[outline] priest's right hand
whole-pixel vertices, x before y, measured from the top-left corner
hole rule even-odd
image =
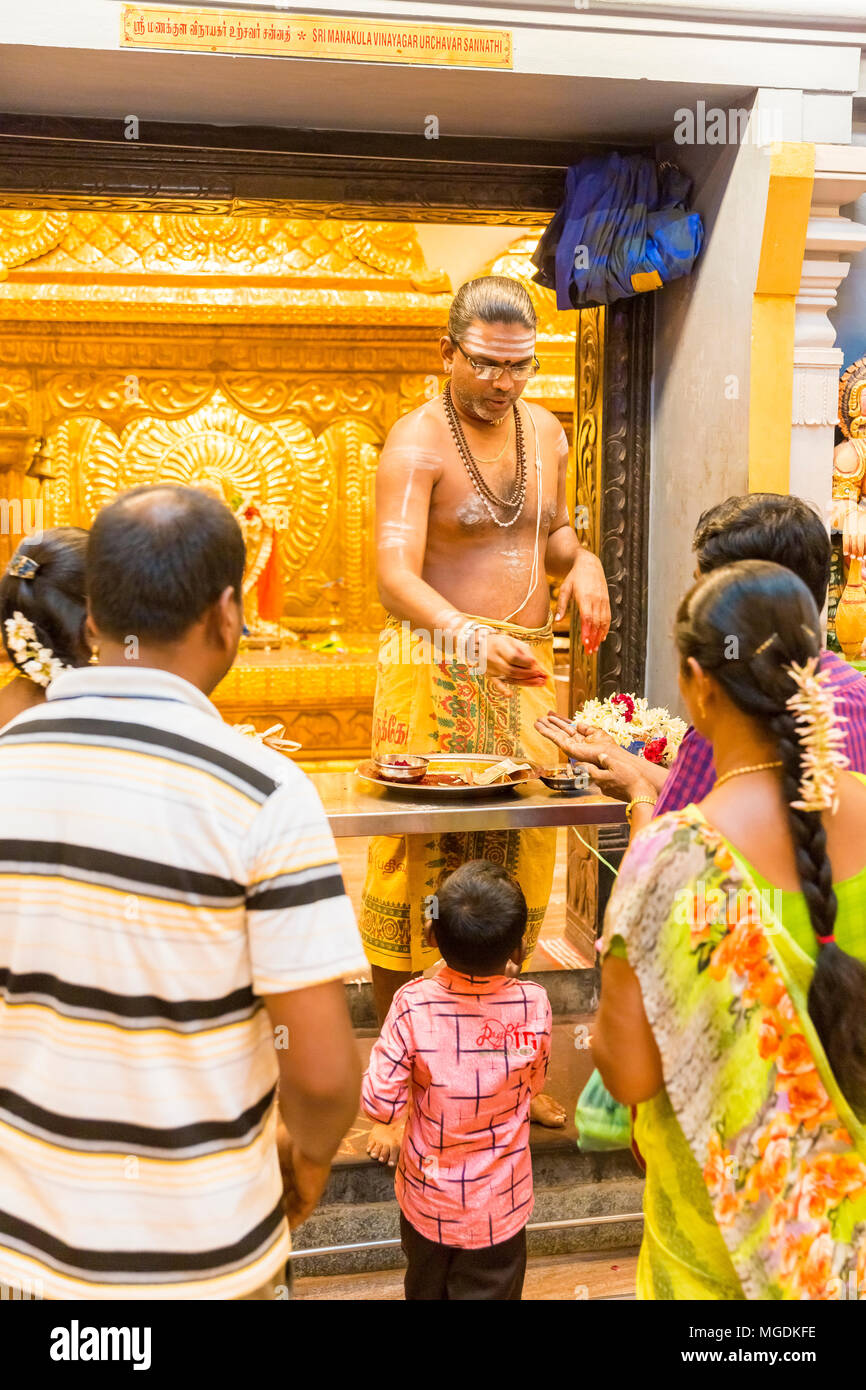
[[[480,645],[478,672],[493,678],[494,685],[499,686],[503,683],[515,685],[543,685],[547,679],[547,674],[537,661],[526,643],[499,632],[483,633]]]

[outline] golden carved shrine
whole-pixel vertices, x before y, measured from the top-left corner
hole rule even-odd
[[[282,640],[247,646],[214,697],[231,722],[282,723],[306,761],[355,759],[369,751],[377,631],[383,615],[376,594],[373,536],[374,478],[380,448],[394,421],[441,387],[438,345],[452,290],[447,273],[426,264],[412,223],[80,211],[0,212],[0,499],[5,499],[0,556],[3,565],[17,544],[16,515],[27,532],[28,503],[40,503],[41,525],[89,524],[100,507],[125,487],[164,481],[203,485],[277,509],[282,519],[276,539],[285,593]],[[540,374],[525,394],[554,410],[572,434],[575,314],[557,314],[551,293],[532,284],[530,257],[540,230],[516,233],[506,251],[470,272],[515,274],[527,284],[539,313]]]

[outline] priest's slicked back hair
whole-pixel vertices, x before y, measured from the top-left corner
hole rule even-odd
[[[163,644],[179,640],[230,585],[241,600],[246,549],[240,527],[228,507],[212,495],[193,486],[159,485],[137,487],[120,495],[97,515],[90,533],[87,556],[87,590],[94,621],[100,632],[118,642],[135,635],[141,642]]]
[[[520,281],[506,276],[485,276],[464,283],[456,293],[450,309],[447,332],[452,341],[459,341],[473,322],[518,324],[534,331],[537,326],[537,317],[530,295]]]

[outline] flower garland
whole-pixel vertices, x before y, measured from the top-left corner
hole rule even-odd
[[[11,618],[5,620],[6,641],[16,666],[36,684],[46,687],[66,669],[64,663],[54,656],[52,650],[40,644],[34,626],[21,612],[16,610]]]
[[[276,723],[268,729],[262,732],[258,731],[252,723],[233,724],[231,727],[245,736],[252,737],[262,744],[284,753],[296,752],[301,749],[302,745],[296,741],[284,738],[285,727],[284,723]]]
[[[619,692],[605,700],[591,699],[574,715],[576,719],[604,731],[622,747],[628,749],[633,742],[644,743],[643,756],[656,764],[668,766],[673,762],[687,727],[683,720],[670,714],[666,707],[650,707],[645,698]]]
[[[843,751],[845,741],[844,718],[835,714],[835,703],[829,673],[819,671],[819,658],[813,656],[802,666],[792,662],[787,671],[798,688],[785,704],[794,717],[803,750],[799,791],[800,800],[791,803],[793,807],[807,812],[829,810],[835,812],[838,806],[837,773],[850,765]]]

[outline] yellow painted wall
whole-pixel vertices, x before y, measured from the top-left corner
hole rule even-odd
[[[752,314],[749,434],[749,491],[789,492],[790,462],[795,314],[795,300],[799,289],[814,178],[815,153],[813,144],[785,144],[775,146],[770,154],[771,164],[764,228]]]

